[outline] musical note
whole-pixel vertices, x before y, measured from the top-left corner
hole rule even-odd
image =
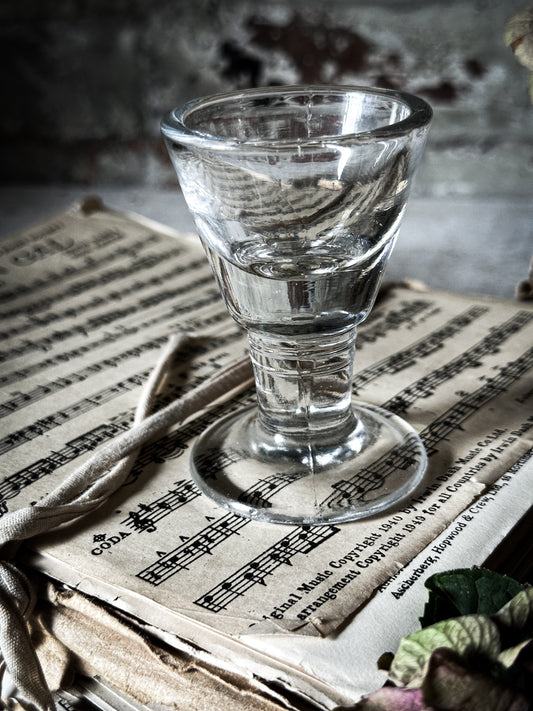
[[[206,554],[211,554],[215,548],[251,522],[235,514],[228,514],[222,518],[212,523],[192,537],[185,543],[163,556],[137,574],[138,577],[152,584],[160,584],[181,570],[188,570],[190,565]],[[152,573],[156,573],[156,579]]]
[[[214,521],[195,536],[190,538],[186,542],[140,572],[137,576],[146,579],[145,572],[153,569],[159,572],[158,584],[162,582],[181,570],[188,569],[190,565],[202,555],[211,555],[214,548],[236,533],[244,526],[250,523],[250,520],[233,514],[228,514],[223,517]],[[263,497],[272,496],[285,487],[288,482],[287,477],[282,475],[272,475],[253,487],[248,491],[243,493],[246,499],[247,495],[252,498],[257,495]],[[161,566],[165,568],[164,576],[160,571]],[[196,492],[196,488],[190,492]]]
[[[299,554],[308,554],[341,530],[335,526],[325,526],[313,527],[299,526],[253,559],[195,600],[194,604],[215,613],[225,609],[237,598],[242,596],[251,588],[256,585],[266,585],[266,578],[272,575],[282,565],[290,565],[293,557]]]
[[[41,459],[10,475],[0,482],[0,500],[14,498],[22,490],[36,481],[52,473],[62,466],[82,455],[93,450],[103,442],[130,428],[132,420],[132,413],[125,416],[119,416],[108,423],[100,425],[81,436],[69,442],[59,451],[52,451],[48,457]]]
[[[434,306],[430,301],[419,299],[411,302],[403,302],[399,308],[387,311],[384,316],[380,315],[377,310],[372,314],[370,318],[361,329],[358,335],[358,346],[361,347],[366,343],[374,343],[379,339],[385,337],[389,332],[403,327],[407,323],[412,321],[414,317]]]
[[[176,484],[175,488],[147,505],[141,503],[138,505],[139,511],[131,513],[120,523],[141,532],[145,531],[152,532],[156,530],[156,523],[196,498],[200,496],[200,492],[193,482],[186,480],[182,480]],[[146,525],[148,520],[150,523],[149,527]]]
[[[0,454],[5,453],[47,432],[76,417],[84,414],[136,387],[143,383],[149,377],[150,369],[114,384],[68,406],[65,410],[59,411],[45,418],[41,419],[18,431],[10,434],[0,440]]]
[[[469,308],[464,312],[456,316],[427,336],[404,349],[395,353],[358,373],[353,382],[353,389],[355,393],[363,386],[375,379],[387,373],[394,374],[406,369],[415,364],[418,360],[427,356],[442,348],[446,340],[453,338],[463,329],[485,313],[488,309],[484,307],[475,306]],[[402,400],[403,409],[394,409],[395,412],[405,411],[407,400]]]
[[[503,392],[533,365],[533,347],[515,360],[501,367],[499,375],[492,378],[475,391],[466,394],[427,426],[420,434],[428,457],[439,451],[437,445],[451,435],[453,431],[461,428],[464,422],[492,399]],[[381,487],[389,476],[408,465],[412,459],[416,457],[416,444],[408,440],[406,444],[391,450],[365,468],[365,475],[358,474],[342,483],[339,487],[340,491],[331,494],[322,504],[331,507],[340,507],[348,494],[353,500],[363,500],[372,491]],[[517,328],[517,321],[512,324],[508,323],[506,328]],[[374,486],[369,486],[369,482],[373,482]]]
[[[405,412],[409,406],[419,398],[426,398],[432,395],[441,384],[453,378],[466,369],[471,367],[478,368],[484,356],[494,353],[494,348],[502,344],[505,340],[528,324],[533,318],[533,313],[521,311],[499,326],[492,328],[490,334],[452,360],[420,379],[413,385],[399,393],[384,404],[385,408],[398,414]]]

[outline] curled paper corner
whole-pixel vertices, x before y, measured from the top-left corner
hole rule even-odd
[[[266,619],[260,620],[248,626],[249,627],[238,635],[241,637],[252,635],[276,635],[283,634],[290,635],[294,634],[306,636],[320,637],[324,636],[311,620],[307,620],[289,619],[280,620],[272,619]]]
[[[249,624],[246,628],[239,632],[238,636],[242,638],[255,635],[259,636],[276,635],[292,635],[305,637],[330,638],[338,634],[346,624],[350,622],[361,606],[358,606],[354,609],[349,609],[338,615],[324,616],[311,615],[304,620],[289,617],[280,619],[270,618],[265,618]]]
[[[332,632],[338,629],[339,623],[337,618],[332,626],[333,619],[326,619],[316,616],[318,617],[310,617],[308,621],[309,625],[312,626],[321,637],[325,637],[329,636]]]
[[[516,288],[516,296],[517,300],[524,301],[533,300],[533,256],[530,263],[528,277],[520,282],[519,283]]]

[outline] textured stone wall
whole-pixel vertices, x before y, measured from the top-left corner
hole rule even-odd
[[[526,0],[297,0],[256,2],[245,0],[0,0],[0,88],[3,99],[0,120],[2,156],[0,178],[4,181],[80,182],[86,185],[101,182],[157,186],[176,182],[158,132],[162,113],[189,98],[223,90],[281,83],[356,83],[398,88],[421,94],[433,105],[435,117],[426,155],[415,188],[418,194],[530,195],[533,182],[533,110],[529,102],[526,70],[518,64],[502,39],[505,22]]]

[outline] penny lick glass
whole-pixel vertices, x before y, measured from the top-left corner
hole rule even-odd
[[[256,520],[307,525],[350,521],[371,515],[397,503],[418,485],[426,468],[426,454],[420,438],[407,422],[379,406],[354,400],[352,382],[357,328],[370,312],[402,219],[413,173],[422,155],[432,111],[422,99],[403,93],[366,87],[314,87],[281,87],[233,92],[195,100],[170,112],[162,121],[162,132],[178,178],[228,311],[247,333],[257,395],[257,405],[222,418],[198,437],[191,455],[192,476],[203,492],[230,511]]]

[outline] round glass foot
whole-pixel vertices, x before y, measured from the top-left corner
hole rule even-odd
[[[193,479],[204,493],[222,506],[237,514],[260,521],[291,524],[324,524],[345,522],[367,517],[394,505],[418,485],[426,469],[427,459],[423,444],[413,428],[399,417],[376,406],[355,401],[353,407],[355,417],[351,428],[338,443],[339,432],[333,433],[330,442],[324,432],[306,439],[268,433],[260,426],[256,406],[228,416],[214,424],[199,437],[193,448],[191,462]]]

